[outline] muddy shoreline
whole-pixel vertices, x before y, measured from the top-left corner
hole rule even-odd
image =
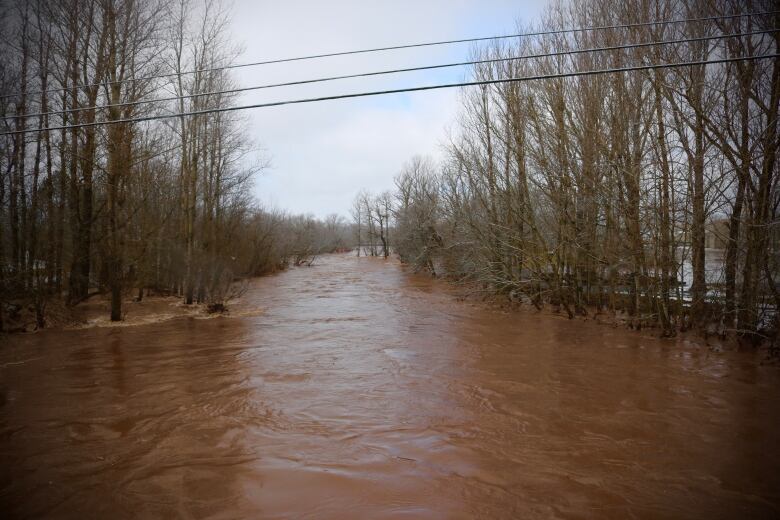
[[[68,308],[59,301],[50,312],[49,323],[44,329],[37,329],[32,315],[22,322],[28,326],[11,333],[0,333],[0,337],[41,332],[45,330],[59,331],[97,327],[126,327],[146,325],[184,318],[199,319],[211,319],[221,317],[237,317],[260,314],[265,308],[247,306],[241,297],[228,302],[226,312],[209,312],[205,304],[184,305],[180,296],[162,295],[146,295],[141,302],[129,296],[123,302],[124,316],[123,321],[111,322],[109,318],[110,303],[108,294],[98,294],[74,307]],[[518,313],[553,317],[583,323],[594,323],[674,343],[682,341],[695,347],[703,347],[715,352],[727,351],[746,352],[751,356],[757,352],[761,354],[763,363],[780,364],[778,352],[772,350],[766,342],[756,346],[741,339],[736,334],[718,334],[694,329],[679,331],[672,337],[663,337],[660,327],[645,324],[637,329],[628,313],[587,308],[588,315],[576,315],[569,319],[563,311],[549,304],[537,309],[528,303],[515,302],[504,296],[483,293],[479,289],[438,277],[432,279],[439,285],[438,290],[450,294],[454,301],[464,302],[502,313],[509,317]],[[399,263],[397,258],[384,259],[368,257],[368,261],[396,263],[411,276],[428,276],[414,273],[409,267]],[[319,256],[326,259],[330,256],[350,256],[349,251]],[[247,280],[251,284],[269,276],[279,276],[281,272]],[[309,269],[318,267],[316,263],[311,266],[299,267],[294,269]]]

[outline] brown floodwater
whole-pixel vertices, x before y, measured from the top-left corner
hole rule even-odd
[[[0,516],[15,518],[623,518],[777,518],[780,514],[780,367],[761,365],[757,353],[718,352],[681,341],[673,342],[590,322],[572,321],[531,311],[508,313],[456,300],[444,283],[408,273],[395,262],[336,255],[320,258],[316,265],[253,281],[240,306],[265,308],[259,315],[202,319],[183,318],[143,326],[56,331],[2,338],[0,366]]]

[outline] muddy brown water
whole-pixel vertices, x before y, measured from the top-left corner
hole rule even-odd
[[[321,258],[314,267],[297,269],[253,282],[242,305],[266,308],[262,315],[201,320],[185,318],[144,326],[46,332],[3,339],[0,360],[0,503],[4,518],[118,518],[778,518],[780,505],[780,368],[761,365],[751,353],[715,353],[706,348],[599,325],[529,312],[506,313],[455,300],[442,283],[410,274],[395,262],[338,255]]]

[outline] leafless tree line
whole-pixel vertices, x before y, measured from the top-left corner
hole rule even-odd
[[[461,112],[441,167],[419,158],[410,162],[398,177],[394,205],[394,248],[402,259],[422,269],[478,283],[485,290],[538,306],[553,304],[571,316],[609,310],[625,312],[634,326],[658,325],[666,336],[689,327],[705,327],[758,339],[777,335],[780,267],[780,193],[777,156],[780,61],[773,59],[491,85],[463,90]],[[475,66],[471,74],[478,80],[541,75],[659,63],[778,53],[779,32],[756,35],[524,60],[509,60]],[[780,27],[780,17],[764,16],[522,38],[514,44],[498,43],[476,49],[476,58],[501,58],[625,44],[750,32]],[[772,10],[773,2],[724,0],[679,1],[675,0],[578,0],[550,5],[541,24],[548,30]]]
[[[251,176],[266,165],[257,146],[247,138],[246,122],[234,112],[129,124],[125,123],[48,131],[44,128],[226,107],[236,104],[235,96],[212,93],[233,87],[235,81],[220,67],[231,63],[240,52],[228,39],[227,13],[219,0],[11,0],[0,4],[0,94],[0,113],[3,131],[36,130],[0,137],[0,324],[27,304],[35,307],[39,327],[44,325],[46,302],[62,298],[73,306],[97,292],[111,294],[111,320],[122,319],[122,300],[131,290],[140,300],[146,291],[181,295],[185,303],[201,302],[221,307],[234,291],[232,282],[239,277],[258,275],[282,268],[299,252],[327,249],[327,224],[308,217],[293,217],[260,208],[251,195]],[[132,104],[144,98],[194,96],[157,104]],[[31,118],[12,118],[25,113],[42,114]]]
[[[392,215],[393,197],[392,193],[386,192],[376,195],[363,190],[355,197],[351,211],[354,223],[354,240],[357,244],[357,255],[374,256],[381,256],[388,259],[390,253],[390,223]]]
[[[296,266],[306,265],[310,267],[318,255],[329,253],[350,251],[354,246],[352,226],[341,216],[337,214],[330,214],[323,221],[310,216],[299,216],[291,217],[285,227],[286,234],[289,238],[288,247],[290,262]]]

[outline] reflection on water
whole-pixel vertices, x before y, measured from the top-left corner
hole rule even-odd
[[[327,517],[600,517],[772,517],[779,514],[780,434],[776,428],[780,391],[778,368],[760,366],[747,354],[722,354],[603,326],[528,313],[507,314],[454,300],[439,282],[407,274],[395,262],[333,255],[312,266],[255,281],[244,302],[267,310],[255,317],[171,321],[155,325],[45,333],[14,337],[0,354],[0,507],[14,517]]]

